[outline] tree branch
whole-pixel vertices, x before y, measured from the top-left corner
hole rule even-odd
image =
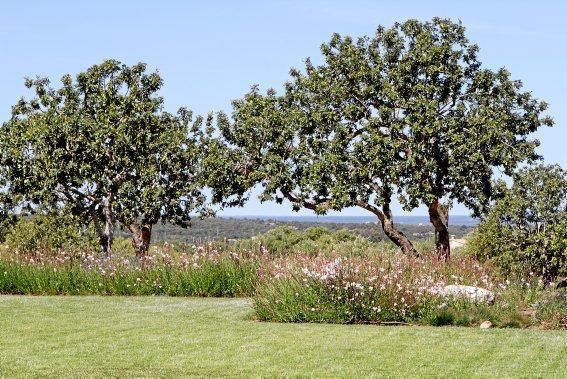
[[[377,207],[369,203],[367,203],[362,201],[358,201],[357,204],[360,207],[376,215],[382,223],[385,221],[385,217],[383,212]]]
[[[65,190],[70,192],[80,197],[80,198],[88,200],[94,203],[98,200],[94,197],[90,195],[85,194],[78,190],[74,188],[64,184],[62,184],[62,185]],[[65,194],[62,190],[61,192]]]
[[[280,192],[291,202],[299,205],[305,208],[310,209],[316,211],[322,208],[320,207],[326,208],[330,203],[330,198],[325,198],[317,200],[310,201],[301,199],[298,195],[294,194],[290,191],[280,188]]]

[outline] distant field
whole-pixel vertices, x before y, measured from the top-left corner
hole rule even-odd
[[[373,223],[358,223],[299,221],[293,221],[228,218],[209,218],[202,220],[195,219],[190,228],[185,229],[171,225],[156,225],[153,230],[153,239],[160,241],[177,241],[191,243],[198,243],[211,240],[238,239],[249,238],[266,232],[278,226],[286,225],[299,230],[304,230],[311,227],[321,226],[334,231],[342,229],[347,229],[373,241],[387,240],[380,227]],[[434,234],[432,226],[428,223],[421,225],[401,224],[397,227],[413,240],[424,240],[433,238]],[[475,226],[465,225],[456,225],[450,228],[450,233],[460,238],[473,230]]]
[[[399,327],[352,325],[298,324],[277,324],[256,322],[250,319],[251,309],[248,301],[241,299],[205,299],[150,297],[40,297],[0,296],[0,376],[182,376],[187,375],[210,376],[379,376],[520,377],[567,377],[567,332],[511,329],[484,330],[468,328]]]

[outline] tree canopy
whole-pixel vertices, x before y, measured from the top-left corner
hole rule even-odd
[[[200,183],[212,188],[214,200],[229,206],[243,203],[250,188],[259,183],[263,186],[262,200],[290,201],[294,209],[307,208],[319,214],[355,206],[376,214],[386,235],[407,254],[417,254],[410,240],[395,225],[391,204],[396,197],[407,212],[425,204],[436,233],[436,252],[441,259],[449,258],[448,211],[453,200],[466,205],[478,216],[486,211],[495,190],[491,181],[495,167],[510,175],[519,163],[537,161],[537,142],[528,136],[542,125],[552,126],[552,119],[544,114],[548,104],[537,99],[504,69],[484,69],[478,58],[478,47],[466,38],[464,26],[446,19],[435,18],[427,22],[411,20],[386,28],[379,26],[373,36],[355,39],[337,34],[321,46],[322,63],[316,65],[308,58],[304,70],[293,69],[281,95],[270,89],[264,94],[255,86],[242,98],[234,101],[231,118],[220,112],[215,129],[210,115],[203,131],[202,118],[193,119],[191,112],[183,108],[173,115],[163,110],[163,99],[157,94],[164,82],[157,72],[147,73],[145,64],[130,66],[109,59],[74,77],[63,75],[60,88],[52,88],[47,78],[27,79],[25,85],[34,92],[30,99],[22,98],[12,109],[12,118],[0,128],[0,165],[7,198],[2,202],[8,211],[21,201],[24,206],[64,209],[95,227],[103,251],[109,255],[116,224],[130,231],[141,256],[147,251],[153,225],[161,221],[186,226],[194,213],[208,214]]]
[[[479,214],[485,210],[493,191],[491,182],[493,169],[497,167],[510,174],[519,162],[536,160],[537,141],[528,138],[540,125],[552,125],[552,119],[543,115],[547,105],[522,89],[522,82],[512,79],[508,71],[484,69],[477,57],[478,47],[466,38],[463,25],[435,17],[431,22],[408,21],[394,24],[391,28],[378,27],[374,36],[356,39],[336,34],[321,48],[323,63],[316,65],[308,58],[304,71],[293,69],[282,96],[271,90],[262,95],[256,86],[241,99],[234,101],[231,119],[221,113],[218,124],[226,148],[214,147],[218,157],[229,157],[237,162],[232,168],[222,165],[224,171],[229,171],[232,185],[212,183],[217,200],[236,193],[241,200],[247,189],[259,182],[264,188],[262,199],[289,199],[296,209],[304,207],[319,213],[357,206],[376,214],[389,238],[407,253],[416,252],[411,243],[395,226],[390,205],[395,195],[408,212],[421,204],[428,206],[431,221],[437,232],[436,249],[440,258],[449,257],[448,210],[446,202],[459,201]]]
[[[163,99],[156,94],[164,83],[158,72],[146,73],[146,64],[140,63],[129,67],[115,60],[107,60],[77,75],[74,80],[69,74],[62,77],[60,88],[52,88],[47,78],[26,79],[26,87],[33,90],[34,96],[30,99],[23,98],[13,106],[11,119],[3,125],[0,131],[1,161],[10,194],[21,197],[29,208],[37,206],[64,208],[95,226],[103,252],[110,254],[114,229],[116,224],[130,231],[140,254],[144,254],[150,241],[151,227],[161,220],[187,226],[193,211],[204,212],[204,197],[201,193],[198,184],[200,162],[197,144],[200,133],[200,119],[193,123],[191,112],[182,108],[175,115],[163,111]]]

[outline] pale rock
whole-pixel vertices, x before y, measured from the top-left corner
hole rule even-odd
[[[483,329],[488,329],[492,327],[494,325],[489,321],[484,321],[484,322],[480,324],[480,328]]]
[[[494,293],[491,291],[483,288],[471,286],[461,285],[447,285],[447,286],[435,289],[434,293],[441,296],[446,297],[452,297],[467,298],[472,301],[476,303],[494,303],[495,297]]]

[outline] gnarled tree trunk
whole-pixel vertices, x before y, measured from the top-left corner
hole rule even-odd
[[[396,228],[393,220],[393,216],[390,207],[388,203],[383,205],[381,210],[375,206],[364,202],[359,202],[357,205],[375,214],[380,221],[383,230],[386,236],[397,246],[401,249],[404,254],[414,256],[419,256],[419,254],[409,239],[405,235],[405,234]]]
[[[380,221],[384,232],[389,239],[397,246],[401,249],[404,254],[415,256],[419,255],[410,240],[406,237],[404,233],[398,230],[395,226],[393,220],[393,216],[390,207],[389,202],[385,202],[382,206],[382,211],[377,206],[361,200],[355,203],[360,207],[369,211],[376,215]],[[323,200],[318,202],[301,200],[299,196],[295,195],[290,191],[284,188],[280,188],[280,190],[287,199],[298,206],[302,206],[316,211],[328,202],[328,199]]]
[[[110,203],[109,199],[105,199],[103,203],[102,218],[95,208],[96,204],[93,204],[90,211],[92,220],[96,230],[102,252],[105,258],[109,258],[112,254],[112,246],[114,235],[115,221],[110,208]]]
[[[136,249],[136,256],[140,261],[145,257],[148,251],[151,240],[151,235],[152,225],[148,224],[145,224],[140,227],[136,224],[132,224],[128,226],[128,228],[132,234],[132,238],[133,244]]]
[[[387,204],[383,206],[383,218],[377,217],[380,219],[384,233],[393,243],[400,247],[403,253],[408,255],[417,256],[419,255],[417,251],[409,239],[405,235],[404,233],[396,228],[393,221],[393,216],[390,208]]]
[[[450,258],[450,239],[448,227],[449,213],[449,206],[439,203],[438,199],[429,204],[428,211],[431,223],[433,224],[435,231],[435,251],[439,260],[446,261]]]

